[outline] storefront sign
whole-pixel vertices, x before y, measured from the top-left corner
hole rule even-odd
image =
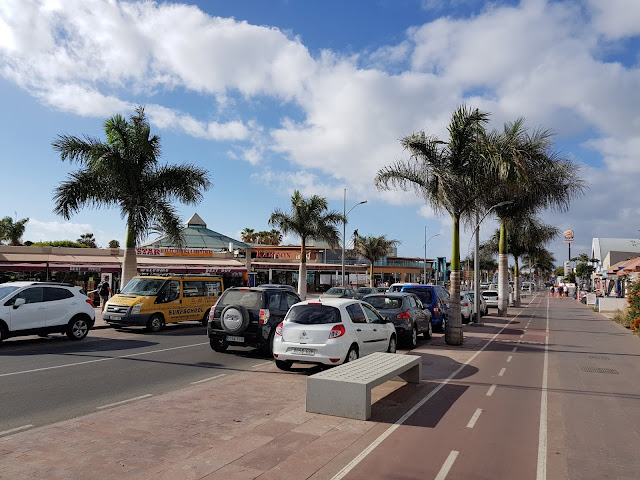
[[[98,266],[87,266],[77,265],[73,265],[68,268],[72,272],[100,272],[102,271],[102,267]]]
[[[162,247],[162,248],[136,248],[136,254],[140,256],[168,256],[191,257],[213,257],[214,251],[210,249],[197,249],[189,248],[185,249],[167,248]]]
[[[169,268],[152,268],[138,267],[138,271],[141,273],[167,273],[169,272]]]
[[[566,230],[564,233],[564,243],[572,243],[574,240],[574,231],[572,230]]]
[[[279,250],[281,249],[273,250],[259,249],[252,252],[252,258],[259,259],[267,259],[282,260],[299,261],[301,257],[300,250]],[[307,260],[315,261],[317,258],[317,252],[313,251],[307,251],[306,256]]]

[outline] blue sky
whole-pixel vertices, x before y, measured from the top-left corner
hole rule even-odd
[[[640,4],[637,0],[523,1],[430,0],[324,1],[247,0],[170,3],[69,0],[50,1],[4,0],[0,5],[0,153],[4,181],[0,216],[30,217],[24,241],[75,239],[91,231],[103,247],[113,238],[124,244],[125,226],[117,210],[83,210],[68,222],[52,213],[52,191],[76,166],[61,162],[50,145],[58,134],[103,136],[102,122],[116,112],[129,116],[137,104],[144,104],[153,129],[162,139],[163,162],[198,164],[210,170],[213,186],[198,206],[178,206],[185,221],[196,211],[212,229],[239,239],[243,227],[264,230],[273,208],[287,209],[293,189],[326,197],[331,209],[343,211],[343,191],[347,188],[347,209],[365,198],[369,202],[352,211],[346,231],[398,239],[400,256],[423,256],[425,226],[429,236],[428,256],[451,256],[450,218],[436,214],[412,193],[376,191],[372,181],[378,169],[405,156],[397,139],[420,129],[444,137],[451,112],[462,103],[491,112],[491,128],[523,116],[529,126],[554,129],[557,149],[580,164],[591,189],[566,212],[542,212],[546,222],[576,232],[572,253],[589,252],[593,236],[638,238],[640,226],[640,206],[637,196],[640,173]],[[561,238],[549,245],[559,262],[566,259],[567,249]],[[481,236],[486,239],[497,226],[490,217],[482,225]],[[469,251],[469,230],[461,235],[461,256]]]

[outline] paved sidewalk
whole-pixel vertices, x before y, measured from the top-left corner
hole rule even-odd
[[[307,413],[305,409],[305,386],[309,368],[294,369],[290,372],[281,372],[272,364],[239,373],[221,376],[184,389],[105,410],[74,419],[9,435],[0,438],[0,479],[38,478],[57,479],[152,479],[330,479],[374,441],[392,424],[465,362],[509,321],[510,317],[488,316],[483,327],[465,327],[465,343],[461,348],[445,345],[443,335],[439,334],[409,353],[423,356],[423,382],[420,386],[392,380],[372,390],[372,417],[368,422]]]

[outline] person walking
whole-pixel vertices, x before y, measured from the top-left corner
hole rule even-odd
[[[555,291],[555,287],[551,286],[550,293],[552,298],[554,297]]]
[[[564,296],[564,297],[568,297],[568,286],[565,284],[563,288]]]
[[[101,302],[101,312],[103,312],[107,301],[108,301],[110,295],[113,295],[109,282],[109,277],[105,276],[102,281],[93,292],[98,292]]]

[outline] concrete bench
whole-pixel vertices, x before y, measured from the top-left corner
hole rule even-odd
[[[362,420],[368,420],[371,415],[371,389],[397,376],[410,383],[420,383],[422,374],[422,357],[413,355],[399,355],[387,353],[374,353],[356,360],[310,376],[307,380],[306,399],[306,411],[312,413],[318,413]]]

